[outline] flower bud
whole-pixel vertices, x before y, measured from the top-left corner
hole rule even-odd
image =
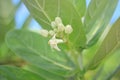
[[[72,33],[73,29],[72,29],[71,25],[67,25],[65,28],[65,33],[68,34]]]
[[[62,21],[60,17],[56,17],[55,20],[56,25],[60,24],[61,22],[62,24]]]
[[[85,18],[83,16],[81,19],[82,23],[84,23]]]
[[[54,20],[53,22],[52,20],[51,25],[53,29],[56,28],[57,25],[56,24]]]
[[[61,23],[59,23],[58,26],[58,30],[59,32],[63,32],[65,28],[63,24]]]
[[[55,33],[52,29],[51,31],[50,29],[49,34],[51,36],[55,35]]]
[[[48,37],[48,31],[44,29],[42,29],[41,31],[40,29],[40,34],[45,37]]]

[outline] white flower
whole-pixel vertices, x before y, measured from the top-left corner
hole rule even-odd
[[[61,51],[60,50],[57,45],[58,43],[62,43],[65,42],[61,39],[56,39],[55,34],[49,41],[48,43],[50,44],[51,48],[53,48],[57,50],[57,51]]]
[[[84,15],[81,19],[82,23],[84,23],[85,18]]]
[[[65,33],[68,34],[72,33],[73,29],[72,29],[71,25],[67,25],[65,28]]]
[[[59,23],[58,26],[58,31],[60,32],[64,31],[65,28],[63,24],[61,23]]]
[[[55,33],[52,29],[51,31],[50,29],[49,34],[51,36],[55,35]]]
[[[58,26],[58,24],[62,23],[62,21],[60,17],[56,17],[55,20],[56,25]]]
[[[43,36],[46,37],[48,37],[48,31],[44,29],[41,29],[39,33]]]

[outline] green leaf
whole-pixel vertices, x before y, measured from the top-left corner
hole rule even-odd
[[[85,25],[88,41],[87,43],[89,47],[90,46],[97,42],[102,33],[107,26],[109,22],[110,21],[113,14],[117,5],[118,1],[119,0],[91,0],[91,1],[88,7],[85,18]]]
[[[0,66],[0,80],[34,80],[34,79],[37,80],[46,80],[44,78],[40,77],[40,76],[33,73],[29,71],[15,67],[9,66]],[[1,78],[2,78],[3,79],[1,79]]]
[[[81,21],[81,17],[79,15],[72,2],[68,0],[23,0],[23,1],[29,10],[32,15],[38,22],[38,24],[39,22],[41,26],[46,29],[50,29],[52,28],[51,25],[51,21],[54,21],[55,17],[59,16],[59,18],[60,16],[64,25],[70,24],[71,26],[72,24],[73,30],[73,31],[70,36],[70,39],[74,46],[75,43],[75,46],[80,47],[84,47],[86,42],[85,32],[84,31]]]
[[[86,0],[72,0],[74,5],[78,12],[81,17],[83,17],[85,15],[86,9]]]
[[[120,17],[117,21],[112,27],[103,41],[101,45],[97,51],[95,55],[90,63],[88,67],[90,69],[94,68],[104,59],[111,53],[115,51],[116,49],[120,48]]]
[[[29,65],[25,66],[25,68],[26,69],[39,75],[45,79],[46,80],[66,80],[66,78],[64,77],[59,76],[49,72],[38,67],[33,65]]]
[[[36,33],[25,30],[16,30],[9,32],[6,37],[6,42],[9,48],[13,51],[18,55],[27,61],[43,69],[45,69],[45,70],[50,72],[56,74],[63,76],[70,76],[73,72],[75,68],[75,66],[74,65],[65,52],[59,51],[60,52],[52,50],[51,50],[50,46],[48,44],[48,39],[47,39]]]

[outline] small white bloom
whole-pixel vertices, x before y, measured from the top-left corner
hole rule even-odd
[[[51,25],[53,29],[56,28],[57,25],[56,24],[54,20],[53,22],[52,20]]]
[[[51,48],[53,48],[57,50],[57,51],[61,51],[60,50],[57,45],[58,43],[62,43],[65,42],[61,39],[56,39],[55,34],[49,41],[48,43],[50,44]]]
[[[65,33],[68,34],[72,33],[73,30],[71,25],[67,25],[65,28]]]
[[[81,19],[82,23],[84,23],[85,18],[84,15]]]
[[[65,28],[63,24],[61,23],[59,23],[58,26],[58,31],[62,32],[62,30],[63,32]]]
[[[44,29],[41,29],[39,33],[43,36],[46,37],[48,37],[48,31]]]
[[[62,24],[62,21],[60,17],[56,17],[55,20],[56,25],[60,24],[61,22]]]
[[[55,33],[52,29],[51,31],[50,29],[49,34],[51,36],[55,35]]]

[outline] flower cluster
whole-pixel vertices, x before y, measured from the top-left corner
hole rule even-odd
[[[56,17],[55,19],[56,20],[51,22],[52,30],[49,31],[45,29],[40,30],[40,34],[45,37],[49,37],[50,35],[51,38],[48,42],[48,43],[51,47],[52,48],[56,49],[57,51],[61,51],[60,50],[57,45],[57,44],[62,43],[64,43],[66,41],[64,35],[70,35],[68,34],[72,33],[73,30],[71,25],[67,25],[65,27],[63,23],[62,22],[62,21],[60,17]],[[57,40],[57,38],[58,38],[58,39]]]

